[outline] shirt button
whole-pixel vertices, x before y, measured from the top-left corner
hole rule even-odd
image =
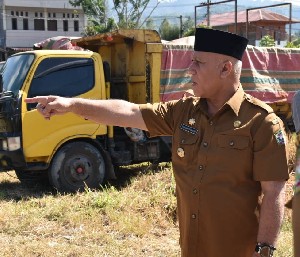
[[[204,167],[202,166],[204,165],[200,165],[199,167],[199,171],[200,169],[202,171]]]
[[[196,194],[198,193],[197,189],[193,189],[193,194],[197,195]]]
[[[234,146],[234,141],[230,141],[229,145],[230,143],[230,146]]]
[[[212,126],[213,125],[213,121],[210,121],[209,124],[210,125]]]
[[[185,139],[183,139],[182,138],[181,143],[185,143]]]
[[[207,147],[208,145],[207,141],[206,143],[205,141],[203,144],[204,147]]]
[[[196,219],[196,214],[193,214],[191,215],[192,219]]]

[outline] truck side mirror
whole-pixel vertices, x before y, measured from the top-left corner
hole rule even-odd
[[[103,68],[104,72],[105,82],[110,82],[111,78],[110,67],[109,63],[106,61],[104,61],[103,64]]]

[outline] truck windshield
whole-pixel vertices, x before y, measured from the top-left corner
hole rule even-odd
[[[6,63],[1,72],[2,72],[3,89],[4,92],[9,91],[14,93],[16,95],[21,88],[23,84],[29,70],[34,59],[34,54],[18,54],[20,55],[11,56],[11,57],[7,59]]]

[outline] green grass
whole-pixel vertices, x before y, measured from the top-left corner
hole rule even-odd
[[[56,193],[49,187],[37,187],[29,188],[22,185],[14,176],[14,172],[0,173],[0,201],[1,205],[0,214],[0,234],[1,256],[6,257],[46,257],[50,256],[77,257],[109,256],[113,257],[120,256],[175,257],[180,256],[178,241],[179,237],[178,226],[176,219],[176,199],[174,193],[174,183],[169,162],[159,167],[158,173],[147,169],[147,163],[144,164],[121,168],[118,174],[119,180],[106,185],[100,190],[87,190],[81,193],[61,195]],[[290,211],[287,211],[278,244],[278,250],[275,256],[280,257],[287,257],[292,256],[292,239]]]

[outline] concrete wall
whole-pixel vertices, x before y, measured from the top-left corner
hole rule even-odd
[[[38,42],[50,37],[59,36],[81,36],[85,26],[87,25],[87,20],[81,8],[75,8],[70,5],[68,0],[1,0],[2,4],[2,14],[0,24],[0,48],[28,48],[32,47],[34,43]],[[55,20],[57,23],[57,31],[49,31],[46,23],[51,20]],[[42,20],[45,25],[45,30],[36,30],[34,24],[35,20]],[[68,31],[64,31],[63,24],[64,21],[68,21]],[[28,30],[24,28],[23,24],[24,20],[28,20]],[[78,22],[79,31],[75,31],[74,26],[74,21]],[[17,27],[17,28],[13,26],[13,19]]]
[[[47,8],[62,8],[60,9],[67,8],[73,9],[75,8],[70,5],[68,0],[2,0],[4,5],[15,6],[15,7],[24,6],[32,8],[38,7]]]

